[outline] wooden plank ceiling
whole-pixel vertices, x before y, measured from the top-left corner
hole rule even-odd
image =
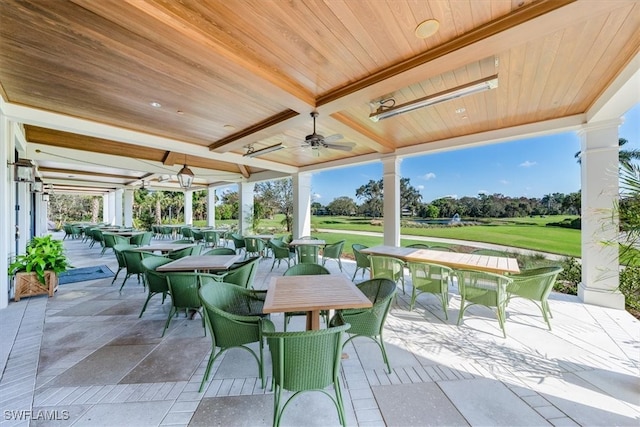
[[[279,171],[318,166],[342,159],[357,162],[361,156],[384,155],[395,150],[457,137],[584,113],[640,49],[640,3],[634,0],[586,1],[560,0],[441,0],[437,1],[305,0],[290,1],[118,0],[6,0],[0,3],[0,88],[4,101],[177,141],[175,149],[95,136],[25,121],[26,136],[38,149],[42,177],[58,182],[65,175],[82,175],[82,162],[97,155],[106,166],[114,158],[117,171],[96,173],[102,181],[112,180],[114,185],[136,184],[174,174],[184,161],[197,169],[198,184],[233,182],[271,169]],[[368,118],[380,100],[394,98],[396,105],[457,87],[497,73],[499,87],[375,122]],[[336,142],[355,142],[353,150],[311,149],[304,141],[314,126],[309,113],[318,110],[317,132],[324,135],[343,134]],[[424,40],[415,36],[416,25],[430,18],[439,21],[439,30]],[[282,143],[287,148],[260,156],[261,164],[242,156],[250,147],[255,150]],[[134,159],[139,162],[118,162],[118,158]]]

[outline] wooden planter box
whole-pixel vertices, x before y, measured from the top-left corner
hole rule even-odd
[[[52,271],[45,271],[45,279],[46,285],[41,283],[38,279],[36,273],[16,272],[14,281],[15,285],[14,301],[18,301],[23,297],[28,297],[38,295],[47,294],[52,298],[58,286],[58,276]]]

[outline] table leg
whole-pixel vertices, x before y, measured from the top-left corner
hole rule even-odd
[[[319,330],[320,328],[320,310],[313,310],[315,311],[311,311],[307,312],[306,321],[306,329],[309,330]]]

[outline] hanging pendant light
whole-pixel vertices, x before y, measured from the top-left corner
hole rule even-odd
[[[182,169],[178,172],[177,176],[179,183],[182,188],[189,189],[194,179],[194,173],[187,167],[186,162],[186,153],[185,155],[185,161]]]

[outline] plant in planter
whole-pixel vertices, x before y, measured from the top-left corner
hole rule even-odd
[[[58,280],[57,275],[71,267],[65,254],[62,241],[53,239],[51,235],[32,238],[27,245],[25,254],[18,255],[15,259],[9,266],[8,273],[15,276],[15,301],[19,301],[20,297],[43,294],[47,294],[51,297],[57,288]]]

